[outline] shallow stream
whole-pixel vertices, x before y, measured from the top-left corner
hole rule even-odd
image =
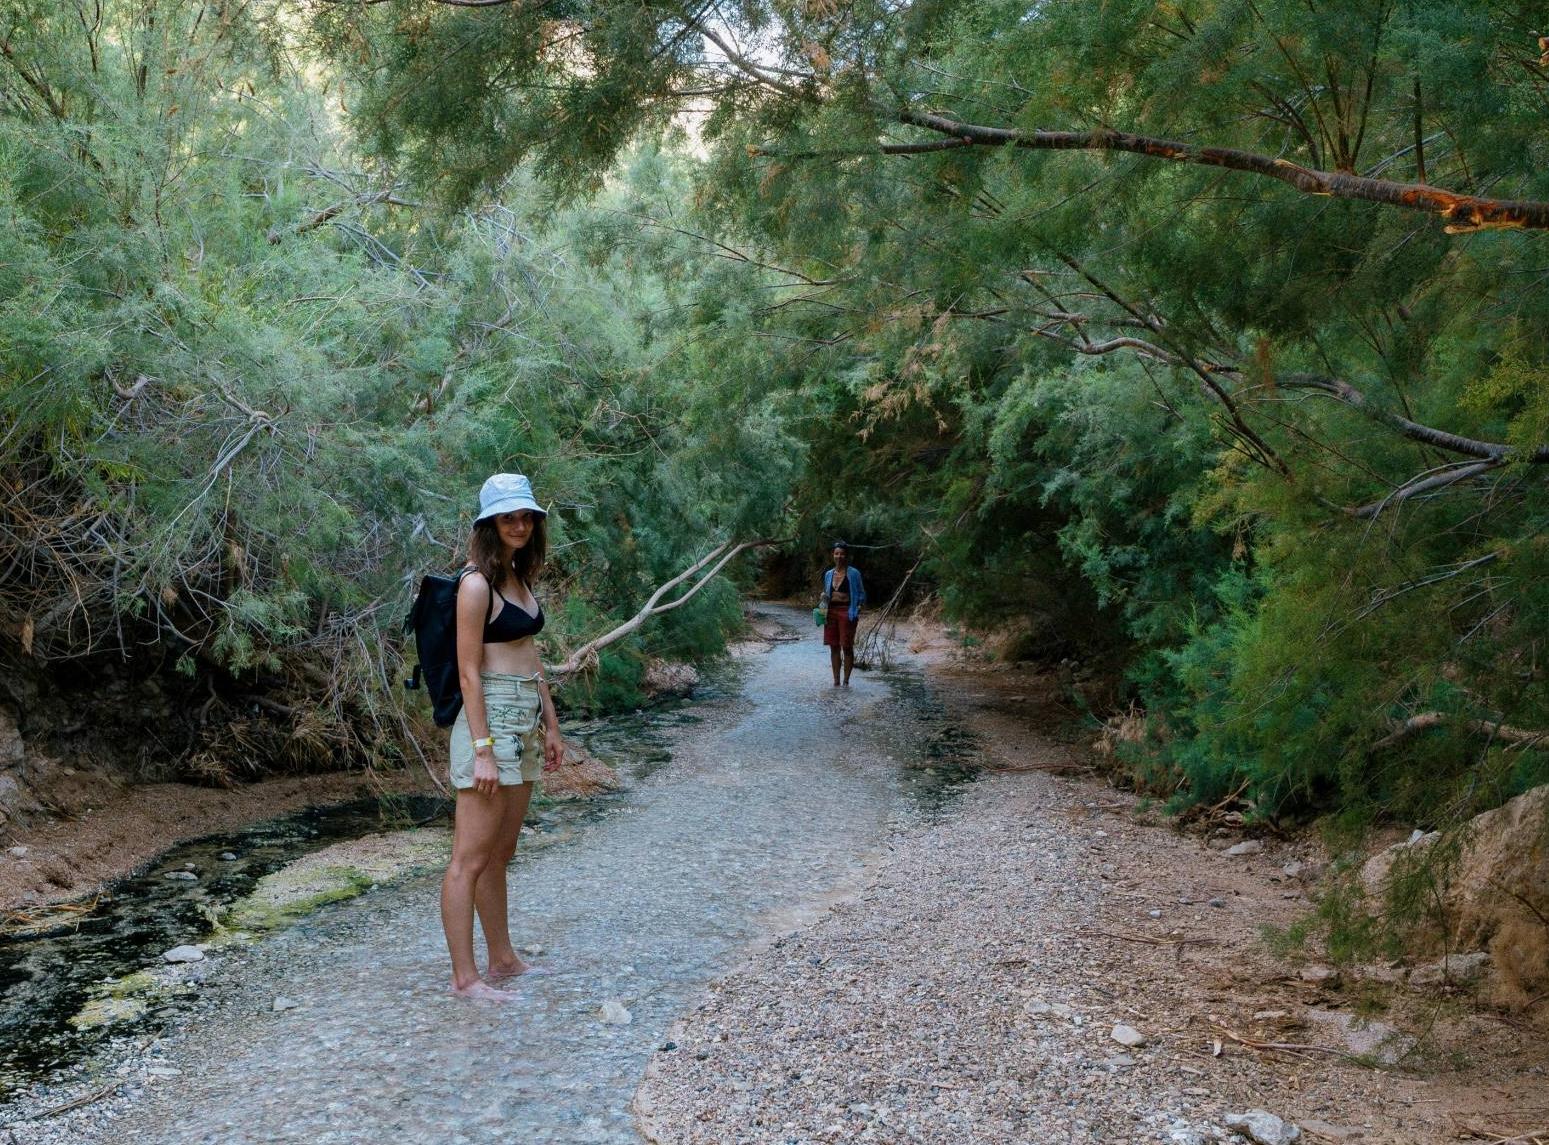
[[[105,1140],[186,1142],[379,1140],[635,1142],[628,1102],[651,1053],[672,1052],[669,1023],[751,943],[798,924],[862,884],[865,864],[900,824],[940,812],[969,771],[975,747],[947,718],[917,674],[857,672],[851,689],[829,687],[827,656],[799,611],[769,608],[795,638],[745,657],[711,694],[684,708],[566,729],[633,779],[627,792],[575,812],[566,843],[520,853],[512,872],[513,933],[558,973],[519,981],[523,1003],[480,1007],[451,997],[435,902],[440,878],[429,873],[333,907],[260,943],[213,952],[201,1023],[172,1022],[178,1002],[140,1022],[139,1035],[166,1024],[163,1079],[144,1087]],[[26,950],[0,949],[7,1015],[0,1018],[0,1060],[19,1077],[71,1060],[85,1070],[83,1037],[64,1023],[95,981],[144,965],[171,944],[193,941],[206,911],[245,892],[261,874],[328,839],[384,829],[379,807],[312,813],[176,849],[113,891],[104,916]],[[627,1025],[602,1021],[605,1001],[628,1010]],[[197,881],[165,878],[191,864]],[[297,1005],[278,1013],[271,1003],[281,993]],[[75,986],[41,988],[59,978]]]

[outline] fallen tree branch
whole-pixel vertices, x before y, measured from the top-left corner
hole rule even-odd
[[[693,597],[734,558],[747,549],[785,543],[776,539],[762,539],[733,545],[724,541],[684,571],[658,587],[636,614],[607,633],[579,647],[559,666],[547,669],[549,680],[557,682],[584,669],[594,662],[599,651],[638,630],[650,619],[677,608]],[[682,595],[664,604],[658,603],[666,594],[696,575],[700,578]],[[715,562],[709,570],[700,574],[711,562]]]

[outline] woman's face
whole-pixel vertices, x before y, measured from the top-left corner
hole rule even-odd
[[[847,550],[840,547],[835,547],[832,551],[833,560],[836,566],[843,566],[847,561]]]
[[[494,519],[496,529],[503,545],[511,549],[520,549],[527,544],[531,537],[534,525],[534,514],[529,510],[519,510],[496,515]]]

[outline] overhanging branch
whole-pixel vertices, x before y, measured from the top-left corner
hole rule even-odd
[[[1488,229],[1549,230],[1549,201],[1509,200],[1459,194],[1423,183],[1403,183],[1344,172],[1320,171],[1281,159],[1233,148],[1199,146],[1191,143],[1104,129],[1088,131],[1030,131],[966,123],[952,118],[905,108],[895,115],[899,122],[941,134],[945,140],[880,144],[872,153],[902,155],[972,147],[1010,147],[1033,150],[1119,151],[1172,162],[1214,167],[1274,179],[1309,195],[1364,201],[1429,213],[1443,219],[1447,233],[1465,233]],[[794,158],[819,157],[830,152],[790,152],[756,149],[757,154]]]

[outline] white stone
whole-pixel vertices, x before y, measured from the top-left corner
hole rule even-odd
[[[184,963],[199,962],[205,959],[205,953],[196,946],[188,945],[180,945],[165,952],[162,957],[165,962],[172,963]]]
[[[167,880],[188,881],[197,881],[198,877],[195,873],[185,870],[167,872],[164,876]]]
[[[300,1007],[300,1003],[286,996],[277,996],[273,999],[272,1008],[272,1012],[281,1012]]]
[[[1256,839],[1249,839],[1238,843],[1228,848],[1224,853],[1228,856],[1243,856],[1259,854],[1264,850],[1263,841]]]
[[[1225,1119],[1226,1126],[1246,1136],[1258,1145],[1288,1145],[1301,1139],[1302,1135],[1300,1128],[1267,1111],[1260,1109],[1252,1109],[1240,1114],[1228,1114]]]
[[[11,857],[18,859],[25,859],[31,849],[23,845],[17,845],[9,848],[8,853]]]
[[[1134,1027],[1124,1024],[1117,1024],[1112,1029],[1110,1035],[1112,1039],[1120,1044],[1130,1048],[1137,1048],[1145,1045],[1147,1041],[1146,1036]]]
[[[602,1005],[599,1011],[599,1015],[602,1022],[613,1025],[626,1025],[632,1023],[632,1013],[620,1003],[614,1000],[607,1000]]]

